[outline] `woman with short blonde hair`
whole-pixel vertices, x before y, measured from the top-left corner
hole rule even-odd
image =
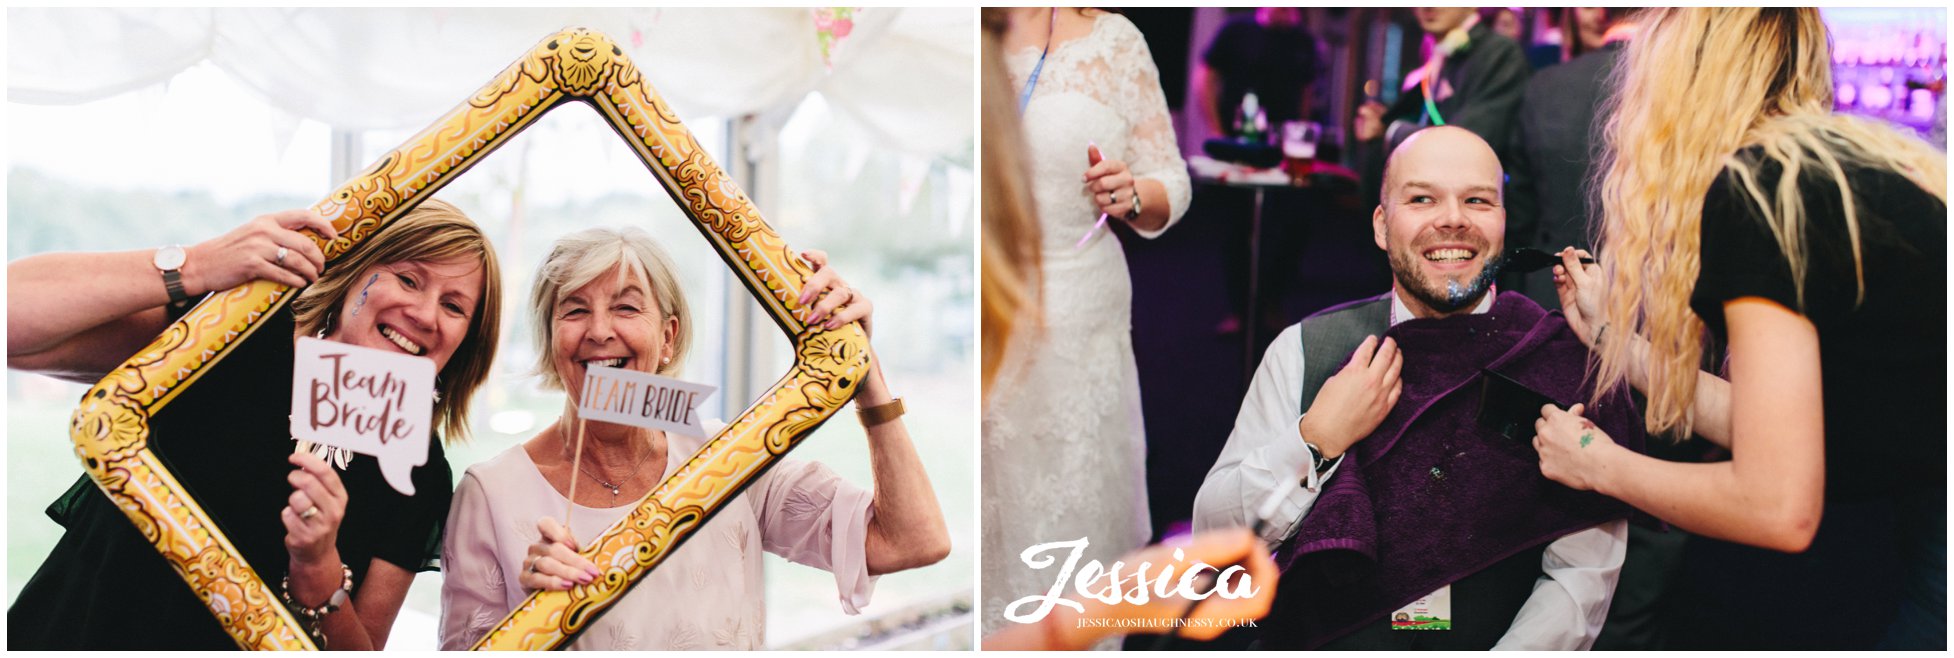
[[[566,393],[563,416],[529,440],[467,470],[456,490],[444,552],[441,639],[443,649],[468,649],[535,590],[562,590],[592,582],[604,572],[576,551],[623,517],[706,443],[709,438],[578,419],[575,410],[589,367],[602,366],[677,377],[691,343],[691,318],[674,266],[646,231],[631,229],[588,229],[559,239],[539,269],[530,300],[544,385]],[[900,417],[903,407],[889,392],[878,360],[854,400],[867,435],[874,478],[872,491],[855,486],[822,464],[783,458],[746,487],[581,634],[571,649],[765,649],[766,608],[761,552],[832,572],[843,610],[853,615],[869,602],[874,576],[932,564],[949,552],[949,538],[935,496]],[[874,304],[837,275],[822,252],[805,252],[815,271],[803,284],[804,321],[832,329],[857,320],[868,331]]]
[[[691,314],[679,284],[675,266],[663,249],[639,227],[586,229],[560,238],[538,272],[532,288],[529,310],[532,318],[548,318],[563,296],[613,271],[627,274],[635,280],[649,282],[651,299],[656,299],[661,314],[675,321],[672,360],[655,367],[655,374],[672,376],[683,369],[684,361],[691,346]],[[537,360],[535,371],[546,389],[562,391],[565,387],[552,361],[555,323],[542,322],[535,333]]]

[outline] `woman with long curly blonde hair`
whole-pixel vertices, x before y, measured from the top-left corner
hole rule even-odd
[[[1701,536],[1789,553],[1874,541],[1857,533],[1831,544],[1863,511],[1898,518],[1898,553],[1884,561],[1908,569],[1897,623],[1890,588],[1883,601],[1829,588],[1832,582],[1869,581],[1816,557],[1754,551],[1778,582],[1801,581],[1806,596],[1870,621],[1855,629],[1822,611],[1807,624],[1779,613],[1766,629],[1718,618],[1723,636],[1756,648],[1819,632],[1799,647],[1945,646],[1945,512],[1946,154],[1884,124],[1833,114],[1828,36],[1817,9],[1653,9],[1616,76],[1600,192],[1602,265],[1581,267],[1568,250],[1555,274],[1570,323],[1597,354],[1598,392],[1629,384],[1647,395],[1646,427],[1682,439],[1698,435],[1730,451],[1727,462],[1673,463],[1619,450],[1573,410],[1544,409],[1537,439],[1544,474],[1571,487],[1599,490]],[[1726,379],[1699,370],[1710,341],[1727,348]]]

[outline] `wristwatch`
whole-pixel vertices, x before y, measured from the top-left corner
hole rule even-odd
[[[183,287],[180,269],[186,262],[186,252],[179,244],[158,248],[153,257],[153,264],[160,272],[172,306],[180,308],[191,299]]]
[[[857,406],[858,415],[862,424],[865,428],[882,424],[896,419],[904,415],[905,409],[901,397],[896,397],[887,402],[877,406],[865,407]]]
[[[1310,456],[1312,467],[1314,471],[1319,477],[1325,475],[1333,467],[1337,460],[1326,459],[1323,455],[1322,450],[1312,443],[1306,441],[1304,444]]]

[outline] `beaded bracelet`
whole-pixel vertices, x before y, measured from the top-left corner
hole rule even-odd
[[[289,587],[290,575],[285,576],[281,581],[280,595],[287,608],[305,624],[309,633],[318,641],[321,649],[325,649],[325,640],[321,626],[324,616],[337,611],[350,601],[350,593],[354,586],[353,573],[348,565],[342,564],[342,586],[330,596],[326,602],[316,607],[307,607],[297,602],[292,595]]]

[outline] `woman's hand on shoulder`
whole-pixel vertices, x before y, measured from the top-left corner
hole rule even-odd
[[[809,250],[800,254],[814,267],[814,272],[804,281],[799,302],[803,309],[799,315],[802,321],[811,324],[820,324],[827,329],[836,329],[849,323],[859,321],[865,334],[872,335],[873,302],[858,290],[848,285],[835,270],[829,267],[827,254],[819,250]]]
[[[256,280],[268,280],[294,287],[302,287],[316,280],[325,265],[324,253],[311,238],[299,231],[307,229],[328,240],[337,239],[337,234],[330,222],[312,210],[294,209],[259,216],[224,234],[186,248],[187,255],[182,270],[186,290],[193,295],[229,289]]]
[[[293,487],[286,506],[280,514],[287,533],[285,545],[292,560],[298,564],[337,563],[336,534],[344,518],[347,501],[347,493],[336,471],[324,461],[308,452],[300,451],[289,456],[287,461],[297,468],[288,474],[288,483]]]
[[[567,590],[576,584],[587,584],[595,580],[601,573],[593,563],[579,554],[575,539],[567,529],[553,518],[543,517],[537,523],[540,540],[529,547],[518,581],[527,590]]]

